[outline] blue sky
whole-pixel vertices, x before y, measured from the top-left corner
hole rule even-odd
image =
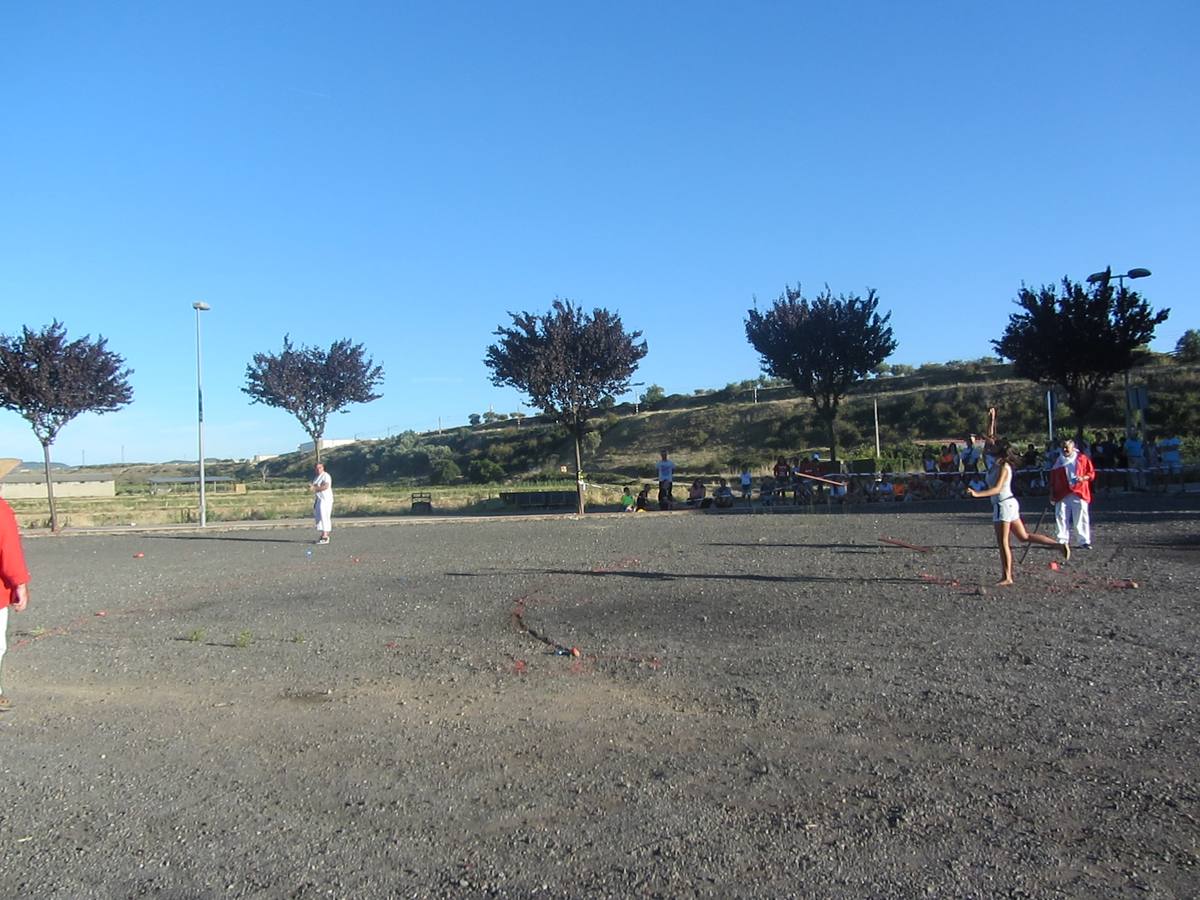
[[[211,303],[203,323],[207,455],[231,458],[293,449],[307,437],[289,414],[250,403],[240,389],[252,354],[280,349],[285,332],[298,344],[358,340],[387,372],[382,399],[332,419],[327,437],[370,437],[464,423],[471,412],[520,410],[520,394],[491,386],[482,356],[509,310],[545,311],[556,296],[617,310],[650,344],[636,380],[681,393],[757,376],[760,365],[742,330],[746,310],[800,281],[808,294],[878,291],[900,346],[891,361],[911,364],[988,356],[1020,286],[1142,265],[1155,273],[1136,284],[1155,307],[1173,309],[1153,346],[1165,351],[1200,318],[1194,292],[1200,183],[1198,8],[1193,2],[1130,2],[562,3],[224,2],[195,3],[6,3],[0,15],[0,334],[61,319],[71,336],[103,334],[133,370],[134,403],[114,415],[83,415],[62,429],[52,457],[69,465],[195,457],[195,300]],[[31,430],[17,414],[0,410],[0,456],[41,457]]]

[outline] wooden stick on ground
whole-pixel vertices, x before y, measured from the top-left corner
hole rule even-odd
[[[915,545],[887,537],[882,536],[877,539],[884,543],[901,547],[923,553],[927,553],[932,552],[933,548],[925,546]]]

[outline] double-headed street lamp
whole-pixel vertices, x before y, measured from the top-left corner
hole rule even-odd
[[[1151,271],[1145,268],[1134,268],[1123,274],[1113,274],[1109,271],[1093,273],[1086,278],[1087,282],[1092,284],[1112,279],[1118,279],[1120,289],[1124,288],[1123,282],[1125,278],[1134,279],[1151,276]]]
[[[1124,290],[1124,282],[1125,278],[1136,279],[1151,276],[1151,271],[1145,268],[1133,268],[1122,274],[1113,274],[1110,270],[1094,273],[1087,277],[1087,282],[1091,284],[1106,282],[1112,279],[1117,279],[1119,284],[1119,290]],[[1129,378],[1129,371],[1127,368],[1124,373],[1125,403],[1126,420],[1125,427],[1127,439],[1132,432],[1133,418],[1131,404]]]
[[[202,301],[198,301],[191,304],[196,313],[197,378],[198,398],[199,482],[199,523],[202,528],[206,526],[206,501],[203,400],[202,387],[201,341],[200,313],[211,309],[210,305]]]

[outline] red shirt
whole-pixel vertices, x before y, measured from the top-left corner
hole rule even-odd
[[[1090,458],[1082,453],[1076,452],[1074,463],[1075,482],[1071,483],[1068,478],[1067,464],[1061,456],[1050,473],[1050,488],[1052,501],[1057,503],[1071,494],[1078,495],[1085,502],[1090,504],[1092,497],[1090,485],[1095,476],[1095,470]]]
[[[0,498],[0,582],[4,588],[0,592],[0,608],[7,607],[12,600],[16,588],[20,585],[28,583],[30,579],[26,566],[20,541],[16,518],[11,508],[4,500]]]

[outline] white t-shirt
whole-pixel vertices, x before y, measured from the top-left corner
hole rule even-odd
[[[332,500],[332,479],[327,471],[317,476],[313,479],[312,484],[316,489],[319,499],[325,499]]]

